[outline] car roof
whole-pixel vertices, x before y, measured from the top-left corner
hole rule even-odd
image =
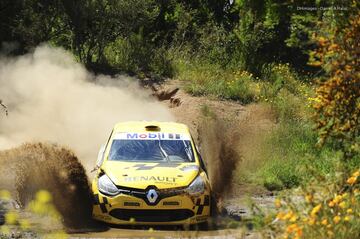
[[[156,126],[160,129],[155,131],[159,132],[180,133],[185,134],[190,134],[189,129],[185,124],[173,122],[169,122],[149,121],[129,121],[127,122],[120,122],[116,124],[114,128],[114,132],[148,132],[145,127],[150,126]]]

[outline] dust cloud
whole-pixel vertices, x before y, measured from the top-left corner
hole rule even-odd
[[[62,49],[44,45],[38,47],[31,53],[18,57],[0,57],[0,97],[8,108],[10,115],[0,114],[0,151],[27,142],[44,142],[55,143],[72,148],[88,171],[94,166],[98,149],[106,140],[115,122],[134,120],[148,120],[169,121],[174,120],[166,107],[157,102],[148,95],[152,93],[141,88],[136,80],[125,76],[112,77],[103,75],[97,76],[90,73],[80,64],[75,61],[71,54]]]

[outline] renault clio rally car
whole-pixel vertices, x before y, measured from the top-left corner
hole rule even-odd
[[[211,213],[211,189],[204,163],[191,137],[188,127],[184,124],[164,122],[125,122],[116,124],[106,144],[100,150],[97,163],[97,173],[92,183],[92,190],[94,195],[93,217],[97,220],[112,224],[169,225],[206,223]]]

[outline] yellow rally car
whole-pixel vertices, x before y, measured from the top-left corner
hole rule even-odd
[[[143,224],[150,225],[189,224],[206,223],[211,213],[211,189],[204,163],[191,137],[188,127],[184,124],[163,122],[125,122],[115,125],[106,145],[102,147],[99,153],[97,164],[97,173],[92,184],[92,190],[94,195],[93,217],[97,220],[112,224]]]

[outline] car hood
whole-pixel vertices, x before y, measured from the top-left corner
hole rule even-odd
[[[170,163],[166,162],[158,163],[134,163],[114,161],[106,161],[102,167],[101,167],[114,183],[119,186],[142,189],[146,189],[149,185],[153,185],[160,189],[188,186],[195,178],[199,172],[199,166],[195,163]]]

